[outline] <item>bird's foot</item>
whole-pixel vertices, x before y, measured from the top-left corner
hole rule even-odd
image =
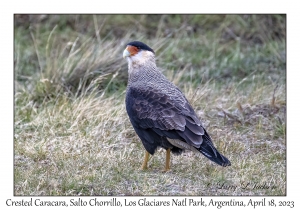
[[[168,168],[166,168],[161,171],[164,173],[166,173],[170,171],[172,169]]]
[[[147,170],[148,169],[147,165],[143,164],[140,169],[143,170]]]

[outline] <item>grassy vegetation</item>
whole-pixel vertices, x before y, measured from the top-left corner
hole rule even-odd
[[[15,15],[15,88],[14,183],[15,195],[286,195],[286,44],[285,24],[286,17],[282,15]],[[232,167],[221,168],[204,157],[187,152],[180,156],[171,156],[171,171],[164,173],[165,151],[159,150],[150,160],[149,170],[144,171],[140,170],[145,150],[133,129],[126,114],[124,101],[127,78],[127,63],[122,58],[122,52],[127,42],[134,40],[144,41],[156,51],[157,63],[167,77],[181,89],[192,104],[211,136],[218,150],[231,161]],[[262,189],[254,188],[255,184],[269,186]]]

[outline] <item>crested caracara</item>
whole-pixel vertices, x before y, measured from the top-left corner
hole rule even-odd
[[[141,169],[146,169],[149,156],[150,153],[152,156],[158,147],[166,148],[166,161],[165,170],[170,170],[170,153],[179,154],[184,150],[191,150],[196,153],[200,153],[212,161],[224,167],[231,165],[230,161],[224,156],[217,151],[209,135],[201,123],[192,107],[182,92],[162,74],[156,65],[154,51],[150,47],[143,43],[138,41],[134,41],[127,44],[126,48],[123,53],[123,57],[127,59],[128,65],[128,84],[126,94],[126,109],[130,120],[135,131],[141,140],[146,150],[145,158]]]

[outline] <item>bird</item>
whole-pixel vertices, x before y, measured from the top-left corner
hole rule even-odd
[[[126,110],[130,121],[136,133],[140,139],[146,151],[141,169],[144,170],[148,168],[148,162],[150,155],[154,155],[158,148],[162,148],[166,150],[166,159],[164,171],[168,171],[171,169],[170,164],[170,153],[177,155],[181,154],[184,150],[190,150],[197,154],[202,154],[210,160],[223,167],[230,166],[231,162],[217,150],[213,143],[211,138],[199,119],[191,105],[179,88],[167,79],[156,65],[155,53],[154,50],[144,43],[139,41],[130,41],[123,52],[123,57],[128,61],[128,81],[126,91],[126,96],[125,100]]]

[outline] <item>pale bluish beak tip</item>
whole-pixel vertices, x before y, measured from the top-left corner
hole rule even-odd
[[[129,57],[130,55],[130,53],[126,48],[123,52],[123,58]]]

